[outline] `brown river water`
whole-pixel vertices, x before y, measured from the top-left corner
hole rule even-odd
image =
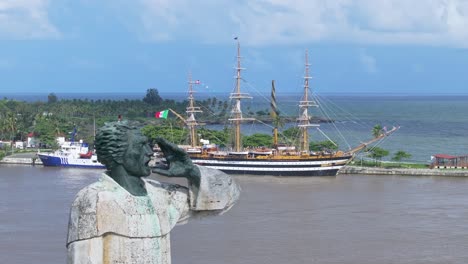
[[[221,216],[192,220],[186,225],[177,226],[172,232],[172,256],[174,264],[197,263],[209,264],[228,263],[238,264],[269,263],[318,263],[322,264],[341,263],[366,264],[425,263],[468,263],[468,178],[339,175],[335,177],[301,178],[234,176],[242,188],[241,199],[232,210]],[[51,168],[7,165],[0,165],[0,263],[10,264],[43,263],[66,263],[65,245],[67,230],[69,207],[77,191],[98,178],[101,172],[96,170]]]

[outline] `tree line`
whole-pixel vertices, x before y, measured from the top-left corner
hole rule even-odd
[[[156,88],[147,89],[146,95],[141,99],[124,99],[120,100],[102,99],[59,99],[55,93],[50,93],[47,97],[47,101],[28,102],[4,98],[0,101],[0,141],[25,141],[28,135],[32,134],[46,145],[53,145],[57,136],[69,137],[70,133],[74,128],[78,128],[78,137],[89,142],[93,141],[95,127],[100,127],[106,122],[117,120],[118,116],[145,124],[158,124],[162,121],[154,119],[154,113],[169,108],[183,114],[187,105],[187,100],[177,101],[170,99],[163,99]],[[223,116],[227,113],[228,102],[215,97],[195,102],[204,110],[198,118],[207,119],[214,115]]]

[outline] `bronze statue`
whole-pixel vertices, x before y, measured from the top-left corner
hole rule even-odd
[[[107,170],[98,181],[82,189],[77,195],[71,209],[67,244],[68,256],[68,263],[147,263],[170,264],[170,231],[178,223],[183,223],[192,215],[208,212],[221,214],[231,208],[239,196],[239,188],[229,176],[219,171],[194,165],[185,151],[161,138],[156,139],[168,162],[169,169],[154,169],[154,172],[170,177],[185,177],[188,181],[188,187],[164,183],[144,178],[152,173],[148,164],[153,154],[147,139],[138,129],[126,121],[109,123],[101,128],[96,136],[96,151],[99,161],[105,165]]]

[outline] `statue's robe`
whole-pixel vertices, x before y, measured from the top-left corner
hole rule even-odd
[[[77,195],[73,203],[70,214],[67,245],[68,255],[68,263],[92,264],[103,263],[134,263],[171,264],[170,247],[170,232],[176,224],[185,222],[192,215],[205,213],[212,214],[220,214],[228,210],[239,197],[239,188],[229,176],[221,172],[203,167],[199,167],[201,174],[200,189],[189,184],[189,188],[178,185],[162,183],[153,180],[143,179],[148,194],[144,196],[134,196],[127,191],[106,174],[102,175],[99,181],[84,188]]]

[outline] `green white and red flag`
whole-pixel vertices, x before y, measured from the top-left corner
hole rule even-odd
[[[164,111],[156,112],[155,114],[155,118],[162,118],[167,119],[168,114],[169,110],[162,110]]]

